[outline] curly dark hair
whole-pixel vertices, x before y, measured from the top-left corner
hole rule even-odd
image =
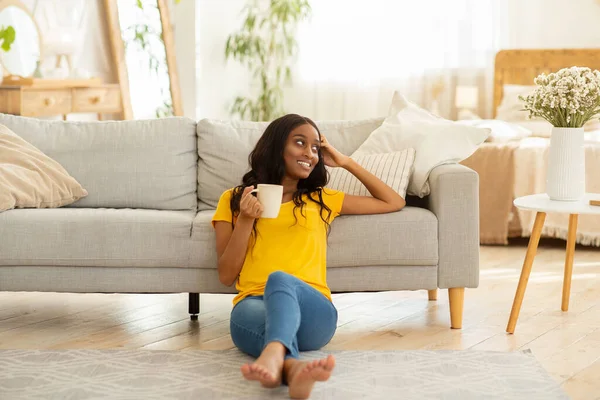
[[[234,187],[230,203],[232,217],[239,215],[241,198],[245,188],[249,186],[255,187],[259,184],[281,184],[286,172],[283,155],[287,140],[291,132],[298,127],[309,123],[315,129],[321,139],[321,134],[317,126],[311,119],[295,114],[287,114],[271,122],[262,135],[249,156],[250,171],[243,176],[241,185]],[[294,209],[294,216],[297,222],[296,210],[300,208],[301,215],[305,216],[304,211],[305,202],[302,195],[306,195],[309,200],[319,204],[321,218],[324,222],[328,233],[330,229],[328,221],[332,211],[323,201],[323,190],[328,180],[328,173],[325,167],[322,154],[319,149],[318,156],[318,162],[308,178],[299,180],[296,190],[293,195]],[[255,221],[253,233],[257,234]]]

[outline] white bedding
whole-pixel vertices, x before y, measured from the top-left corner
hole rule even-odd
[[[514,148],[514,173],[513,198],[538,193],[544,193],[546,188],[546,167],[552,127],[547,121],[517,121],[481,120],[459,121],[468,125],[492,128],[492,133],[488,141],[500,144],[505,143]],[[597,193],[600,200],[600,130],[597,123],[587,123],[585,129],[586,175],[586,191],[590,193]],[[600,216],[587,216],[579,218],[577,242],[584,245],[590,245],[600,247]],[[546,216],[543,236],[566,239],[568,230],[568,215],[555,214]],[[521,236],[526,237],[530,236],[535,216],[534,212],[518,210]],[[482,209],[481,211],[491,213],[495,211]],[[497,190],[505,190],[499,186]]]
[[[515,149],[514,160],[515,166],[514,197],[518,197],[538,193],[544,193],[546,189],[546,171],[552,126],[546,121],[519,121],[517,125],[530,131],[529,137],[521,138],[515,132],[514,139],[519,140],[519,146]],[[600,199],[600,129],[593,130],[594,124],[586,124],[585,141],[586,167],[586,191],[590,193],[597,193]],[[577,243],[600,247],[600,216],[585,216],[578,219]],[[568,215],[562,214],[547,214],[542,234],[547,237],[561,238],[566,240],[568,231]],[[522,236],[530,237],[532,228],[536,213],[530,211],[518,210]]]
[[[531,137],[522,140],[514,153],[515,171],[514,196],[516,197],[545,192],[546,166],[549,147],[549,139],[544,138]],[[592,136],[585,144],[586,170],[586,191],[590,193],[597,193],[600,200],[600,141],[594,140]],[[577,242],[584,245],[600,246],[600,216],[596,215],[581,216],[578,221]],[[566,239],[568,230],[568,214],[547,214],[542,234],[545,236]],[[527,237],[531,234],[535,213],[530,211],[518,210],[523,237]],[[594,132],[596,136],[599,132]]]

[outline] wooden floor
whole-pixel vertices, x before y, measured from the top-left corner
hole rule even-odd
[[[546,242],[542,241],[535,261],[515,334],[509,336],[505,331],[527,243],[520,242],[507,247],[482,247],[480,288],[465,291],[463,330],[450,330],[447,290],[439,290],[438,301],[427,301],[427,291],[406,292],[334,294],[334,302],[339,310],[339,325],[336,335],[326,349],[463,349],[505,351],[530,349],[551,375],[560,382],[572,399],[600,399],[600,249],[576,248],[570,309],[567,313],[560,312],[564,257],[564,241]],[[202,295],[199,323],[192,323],[187,315],[187,295],[131,295],[16,293],[1,292],[0,297],[0,348],[59,349],[87,348],[92,349],[121,348],[170,349],[227,349],[233,347],[228,331],[232,295]]]

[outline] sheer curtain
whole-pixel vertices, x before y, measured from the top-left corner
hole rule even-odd
[[[456,117],[455,99],[457,86],[477,86],[476,112],[483,117],[489,116],[494,56],[506,40],[506,34],[507,2],[499,0],[315,0],[310,3],[314,11],[311,20],[303,24],[298,32],[299,52],[293,87],[286,90],[286,110],[301,113],[316,119],[355,119],[387,115],[393,91],[398,90],[411,100],[448,118]]]

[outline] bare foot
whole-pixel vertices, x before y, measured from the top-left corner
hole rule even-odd
[[[286,375],[290,397],[294,399],[308,399],[316,381],[328,381],[335,366],[335,358],[331,355],[323,359],[305,362],[294,359],[286,359],[284,365],[284,372]]]
[[[250,380],[259,381],[263,387],[272,388],[281,386],[283,365],[286,349],[280,342],[274,342],[267,345],[257,360],[251,364],[246,364],[241,367],[241,371],[245,379]]]

